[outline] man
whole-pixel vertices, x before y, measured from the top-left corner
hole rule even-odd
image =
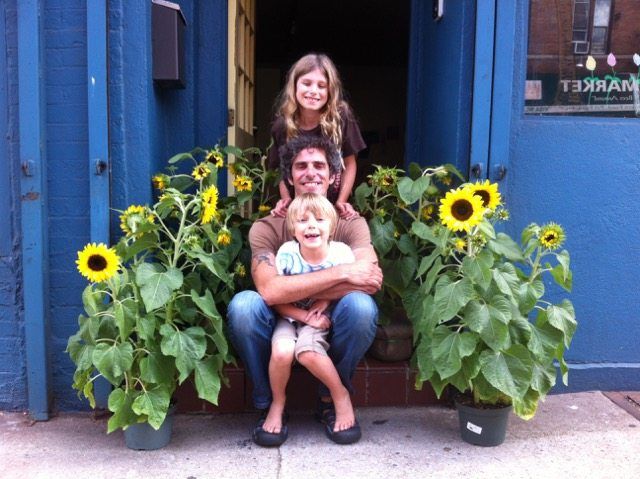
[[[271,402],[268,368],[271,350],[271,338],[277,318],[270,306],[281,304],[287,304],[308,298],[325,299],[337,302],[332,314],[329,354],[345,387],[353,394],[351,379],[356,367],[375,337],[378,309],[370,295],[379,290],[382,283],[382,272],[377,263],[377,257],[373,249],[366,221],[360,217],[347,220],[339,220],[334,239],[345,243],[352,249],[356,262],[319,271],[291,276],[278,276],[274,260],[277,250],[286,241],[293,239],[287,230],[284,218],[271,216],[256,221],[250,230],[249,237],[252,253],[252,275],[257,291],[243,291],[235,296],[229,306],[228,319],[230,338],[252,381],[254,406],[266,413]],[[325,195],[341,167],[340,156],[332,142],[324,138],[300,136],[287,143],[281,150],[281,171],[285,180],[293,186],[295,194],[312,193]],[[320,384],[317,418],[327,424],[336,418],[329,391]],[[345,444],[355,442],[361,437],[358,424],[351,429],[327,434],[335,443]],[[286,437],[275,438],[261,430],[264,412],[254,434],[254,441],[260,445],[279,445]]]

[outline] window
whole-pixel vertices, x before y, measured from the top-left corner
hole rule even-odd
[[[530,0],[529,33],[525,95],[525,114],[640,117],[640,9],[636,0]]]
[[[590,0],[574,0],[573,19],[573,38],[574,54],[585,54],[589,52],[588,32],[589,24]]]

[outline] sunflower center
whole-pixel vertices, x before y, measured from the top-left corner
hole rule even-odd
[[[558,237],[556,233],[552,232],[551,232],[546,235],[545,235],[544,239],[547,243],[551,243],[557,241]]]
[[[473,206],[468,200],[464,199],[457,199],[453,204],[451,209],[451,213],[454,218],[459,221],[465,221],[469,219],[473,214]]]
[[[484,207],[488,207],[491,197],[490,199],[490,194],[485,190],[478,190],[473,193],[475,196],[479,196],[482,200],[483,204]]]
[[[88,267],[93,271],[99,272],[104,270],[107,266],[107,261],[105,257],[101,255],[97,254],[92,254],[89,258],[87,262]]]

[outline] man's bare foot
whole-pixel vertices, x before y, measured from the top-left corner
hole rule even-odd
[[[265,432],[272,433],[276,434],[281,432],[282,427],[282,420],[284,409],[284,403],[280,405],[275,403],[272,403],[264,423],[263,422],[262,428]]]
[[[349,392],[345,387],[342,392],[332,397],[336,413],[336,419],[334,427],[334,432],[342,431],[350,428],[355,425],[355,414],[352,405]]]

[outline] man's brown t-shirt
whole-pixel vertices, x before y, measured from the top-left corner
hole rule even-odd
[[[256,221],[252,226],[249,233],[249,240],[253,257],[259,254],[271,253],[275,256],[279,248],[283,243],[294,239],[287,229],[285,219],[278,217],[269,216]],[[361,217],[348,220],[339,219],[337,225],[336,231],[332,239],[346,244],[353,250],[360,248],[366,248],[371,246],[371,239],[369,229],[365,219]]]

